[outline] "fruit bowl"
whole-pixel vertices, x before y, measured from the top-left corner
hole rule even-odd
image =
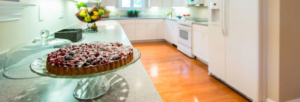
[[[104,10],[100,9],[97,9],[99,8],[95,6],[89,9],[87,8],[82,8],[75,14],[78,19],[84,22],[91,23],[93,23],[97,21],[101,20],[103,13],[104,15]]]

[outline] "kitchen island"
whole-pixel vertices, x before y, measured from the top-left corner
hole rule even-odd
[[[10,79],[4,78],[1,74],[0,79],[0,101],[3,102],[9,101],[16,102],[70,102],[82,101],[75,98],[74,99],[73,92],[77,84],[80,79],[67,79],[59,78],[41,77],[29,79]],[[108,74],[106,76],[107,80],[110,82],[111,86],[108,92],[102,96],[88,101],[105,102],[161,102],[162,100],[140,60],[126,68],[120,70],[114,73]],[[126,35],[123,30],[119,23],[115,21],[101,21],[96,23],[99,31],[96,33],[83,33],[83,38],[79,41],[74,44],[85,43],[89,43],[94,41],[107,42],[120,42],[126,45],[132,46]],[[87,28],[86,23],[80,23],[70,28]]]

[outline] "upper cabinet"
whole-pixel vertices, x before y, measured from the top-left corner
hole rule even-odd
[[[187,0],[188,5],[197,5],[204,4],[204,1],[206,0]]]
[[[172,0],[172,7],[187,7],[187,0]]]
[[[101,0],[102,2],[101,1],[101,6],[116,6],[117,2],[117,0]]]
[[[209,6],[209,0],[204,0],[204,6]]]
[[[163,0],[148,0],[148,7],[163,7]]]
[[[172,0],[161,0],[164,2],[162,3],[163,7],[172,7]]]

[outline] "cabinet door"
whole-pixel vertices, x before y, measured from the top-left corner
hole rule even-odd
[[[208,59],[209,53],[209,49],[208,51],[209,43],[208,39],[209,41],[208,34],[204,34],[203,36],[204,40],[204,46],[205,48],[203,56],[204,56],[204,60],[208,63],[209,63],[209,57]]]
[[[135,35],[136,33],[136,40],[143,40],[147,39],[147,24],[136,24]]]
[[[163,21],[166,21],[162,19],[158,19],[157,22],[158,22],[157,25],[157,31],[158,29],[157,34],[157,38],[160,39],[164,39],[165,37],[164,38],[165,29],[168,29],[166,28],[165,27],[165,22]]]
[[[187,4],[187,0],[172,0],[172,7],[187,7],[188,5]]]
[[[127,36],[130,41],[136,40],[135,39],[135,24],[122,24],[122,27]]]
[[[208,62],[208,35],[204,33],[197,31],[193,31],[193,54],[199,58],[207,62]]]
[[[147,28],[146,32],[147,34],[146,39],[157,39],[158,38],[157,35],[158,35],[157,32],[157,24],[156,23],[154,24],[146,24],[146,30]]]
[[[163,0],[163,7],[172,7],[172,0]]]
[[[172,7],[178,7],[178,0],[172,0]]]
[[[148,0],[148,7],[162,7],[162,5],[163,1],[161,0]]]
[[[207,46],[208,42],[208,39],[207,34],[203,33],[199,33],[201,34],[200,47],[201,45],[200,49],[201,47],[200,51],[200,55],[201,59],[207,62],[208,62],[207,58],[208,60],[208,44]]]
[[[201,54],[201,42],[202,38],[200,33],[196,31],[194,31],[193,34],[193,54],[198,57],[200,57],[198,58],[202,57]]]
[[[116,4],[117,0],[107,0],[109,1],[107,6],[116,6]]]
[[[101,5],[102,6],[116,6],[116,0],[102,0]]]
[[[177,24],[177,22],[173,21],[172,20],[171,27],[172,27],[171,30],[171,39],[172,37],[173,44],[178,45],[178,41],[179,31]]]
[[[204,0],[204,6],[209,6],[209,0]]]
[[[109,0],[102,0],[101,2],[101,6],[106,6],[108,4]]]
[[[171,25],[169,20],[165,20],[165,29],[166,27],[164,36],[167,41],[171,43],[173,43],[173,42],[170,35],[171,31]]]

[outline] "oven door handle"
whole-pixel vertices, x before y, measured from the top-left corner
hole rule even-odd
[[[178,28],[182,30],[191,31],[191,27],[184,26],[182,25],[178,25]]]

